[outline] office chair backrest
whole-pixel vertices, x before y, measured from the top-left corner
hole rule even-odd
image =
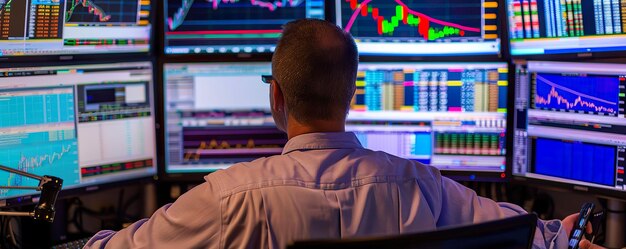
[[[289,249],[332,248],[351,249],[371,249],[393,248],[398,249],[421,248],[460,249],[477,249],[487,248],[510,249],[531,249],[537,222],[537,217],[533,214],[528,214],[500,220],[466,226],[454,227],[442,229],[435,231],[413,234],[406,234],[394,236],[370,238],[360,238],[337,240],[320,240],[295,242],[294,244],[287,247]]]

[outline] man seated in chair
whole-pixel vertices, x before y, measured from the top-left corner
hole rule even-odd
[[[355,89],[355,83],[358,64],[358,52],[353,38],[334,24],[319,20],[299,20],[286,24],[272,59],[272,77],[263,78],[269,83],[272,114],[278,128],[287,133],[289,139],[281,155],[236,164],[229,168],[205,176],[205,182],[181,196],[178,200],[159,209],[148,219],[142,220],[119,232],[101,231],[87,243],[86,248],[282,248],[294,241],[315,239],[375,236],[422,232],[447,226],[477,223],[526,213],[520,207],[507,203],[499,203],[477,196],[475,192],[445,177],[435,168],[385,153],[364,149],[353,133],[345,132],[345,121]],[[569,231],[577,217],[573,215],[564,220],[538,221],[534,244],[534,248],[567,248]],[[589,241],[582,241],[582,248],[593,248]]]

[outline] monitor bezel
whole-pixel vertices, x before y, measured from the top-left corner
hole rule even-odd
[[[626,191],[621,191],[573,183],[569,183],[531,177],[525,175],[513,174],[511,173],[511,183],[516,183],[548,190],[560,190],[571,191],[586,194],[591,194],[602,197],[613,199],[617,198],[622,200],[626,198]],[[528,62],[551,62],[544,60],[537,60],[529,61],[521,60],[511,65],[513,71],[511,71],[513,76],[513,87],[517,84],[515,77],[517,73],[515,68],[519,65],[526,66]],[[626,69],[626,59],[622,59],[620,63],[613,61],[614,64],[623,64]],[[575,62],[571,61],[566,63],[589,64],[593,64],[593,62]],[[514,114],[510,116],[515,120],[516,113],[513,105]],[[511,132],[515,131],[517,127],[512,126]],[[512,152],[510,155],[512,160],[515,158]],[[597,63],[601,63],[606,64],[606,62],[594,61]],[[508,168],[512,170],[513,165],[511,160],[511,167]],[[514,91],[516,87],[509,88]],[[515,137],[511,137],[512,142]],[[513,98],[515,98],[514,94]]]
[[[65,65],[65,63],[77,63],[93,61],[95,62],[89,64],[98,64],[104,61],[113,61],[117,62],[122,61],[131,61],[136,60],[137,57],[152,56],[157,54],[155,52],[158,44],[156,44],[158,36],[155,27],[157,20],[159,6],[158,1],[150,1],[150,7],[151,9],[149,18],[151,26],[150,25],[149,47],[148,51],[121,52],[105,53],[87,53],[65,54],[41,55],[8,56],[0,56],[0,67],[5,67],[6,63],[13,63],[17,64],[22,63],[28,63],[29,66],[33,63],[58,63],[58,65]]]
[[[162,125],[157,125],[157,151],[158,157],[157,164],[158,180],[166,182],[186,182],[195,183],[204,181],[203,177],[216,171],[192,172],[187,173],[179,172],[167,172],[168,163],[166,161],[165,140],[166,132],[165,127],[166,121],[164,115],[165,100],[164,95],[165,83],[164,79],[165,67],[166,64],[194,63],[239,63],[262,62],[269,62],[268,60],[250,59],[242,60],[235,57],[230,57],[228,61],[220,60],[213,58],[205,58],[192,57],[188,58],[167,58],[159,60],[159,64],[157,68],[162,71],[157,72],[156,79],[161,83],[155,91],[157,95],[156,111],[159,115],[156,122]],[[512,64],[501,60],[486,60],[482,61],[470,60],[466,56],[465,60],[452,61],[448,60],[449,63],[499,63],[506,64],[509,71],[507,75],[509,83],[507,89],[507,107],[506,124],[507,124],[505,144],[506,151],[505,160],[505,168],[504,172],[481,172],[446,170],[442,170],[441,174],[446,177],[459,181],[486,182],[509,182],[511,177],[512,170],[513,130],[508,127],[512,127],[514,121],[511,113],[514,109],[514,90],[511,84],[514,74],[511,73],[514,68]],[[403,58],[395,58],[395,61],[389,60],[382,61],[378,58],[364,57],[359,62],[389,62],[412,63],[428,63],[423,61],[408,61]],[[440,63],[437,61],[429,61],[434,62]]]
[[[158,100],[154,97],[159,84],[155,76],[157,70],[155,58],[149,57],[140,57],[136,56],[133,58],[125,61],[117,60],[102,60],[95,62],[86,62],[81,63],[70,61],[56,62],[4,63],[0,65],[0,69],[15,68],[46,67],[55,67],[89,65],[104,65],[122,63],[150,63],[152,68],[152,91],[155,128],[155,142],[157,145],[155,148],[155,156],[153,160],[154,164],[149,172],[142,173],[137,176],[130,176],[120,180],[109,180],[105,182],[84,184],[62,189],[59,193],[59,199],[67,198],[81,195],[96,191],[118,187],[123,184],[128,184],[138,182],[148,183],[154,181],[157,177],[159,163],[158,136],[157,127],[159,127],[158,118],[158,111],[157,106]],[[23,195],[4,198],[0,198],[0,209],[35,204],[37,199],[41,193],[30,193]]]

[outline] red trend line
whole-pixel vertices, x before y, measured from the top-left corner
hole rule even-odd
[[[259,1],[255,0],[251,0],[251,4],[253,5],[262,7],[267,8],[271,11],[273,11],[277,8],[279,7],[283,7],[282,4],[283,6],[282,2],[271,3],[267,2]],[[289,0],[289,6],[293,6],[293,0]]]
[[[436,19],[419,12],[415,11],[411,9],[404,3],[400,0],[395,0],[396,4],[403,6],[408,12],[408,13],[412,14],[429,21],[430,22],[452,27],[457,28],[461,30],[472,32],[480,32],[482,31],[478,28],[469,27],[449,22]],[[360,3],[353,13],[345,28],[346,31],[349,32],[356,19],[362,8],[373,0],[366,0]],[[349,2],[352,0],[345,0]]]
[[[83,7],[87,8],[89,14],[92,14],[98,17],[99,22],[106,22],[110,20],[111,19],[111,15],[106,14],[106,13],[102,8],[97,5],[91,0],[72,0],[72,5],[70,9],[66,11],[65,16],[65,22],[69,21],[78,5],[82,5]]]
[[[609,104],[616,104],[616,103],[608,101],[584,94],[578,92],[571,89],[560,86],[557,85],[540,76],[536,77],[552,87],[551,90],[547,97],[543,97],[535,94],[535,103],[538,104],[548,105],[552,102],[552,98],[556,100],[558,105],[565,105],[567,109],[571,109],[577,106],[585,107],[594,109],[597,112],[601,112],[616,113],[615,109],[608,107],[600,106],[596,106],[593,102],[589,102],[581,99],[583,97],[603,102]],[[566,98],[560,95],[558,91],[555,89],[560,88],[565,91],[578,95],[578,97],[572,102]]]
[[[188,13],[193,4],[194,0],[182,0],[181,6],[177,10],[172,17],[167,18],[167,22],[169,29],[173,31],[183,24]],[[303,0],[280,0],[273,3],[269,2],[265,2],[258,0],[250,0],[251,4],[262,8],[266,8],[270,11],[274,11],[280,7],[295,7],[301,4]],[[233,3],[241,1],[239,0],[206,0],[207,2],[212,3],[212,9],[218,9],[220,2],[227,3]]]
[[[612,105],[618,105],[616,104],[618,103],[609,101],[579,92],[569,88],[561,86],[539,75],[537,75],[537,79],[540,80],[548,85],[552,86],[553,88],[557,88],[568,92],[577,95],[590,99],[605,103]]]
[[[217,9],[220,2],[220,0],[212,0],[213,8],[213,9]],[[222,2],[227,3],[232,3],[236,1],[234,0],[221,0]]]
[[[372,1],[373,0],[366,0],[359,4],[358,6],[354,11],[345,28],[344,28],[346,32],[350,32],[350,30],[358,15],[361,11],[362,7],[367,6],[368,3]],[[345,1],[349,1],[351,0],[347,0]],[[354,2],[356,2],[355,0]],[[352,5],[351,7],[353,7]]]
[[[105,22],[110,20],[111,19],[111,15],[109,15],[99,6],[94,3],[90,0],[85,0],[79,1],[77,0],[76,3],[80,2],[80,4],[88,9],[88,13],[94,14],[94,15],[98,16],[100,22]]]
[[[250,3],[254,6],[258,6],[264,8],[266,8],[271,11],[275,11],[277,8],[281,7],[285,7],[282,1],[278,1],[274,3],[269,2],[265,2],[258,0],[250,0]],[[232,3],[240,1],[238,0],[209,0],[207,1],[212,2],[212,5],[213,9],[218,9],[219,4],[220,2],[227,3]],[[288,6],[292,7],[299,4],[299,2],[294,5],[294,0],[288,0]]]
[[[419,12],[412,10],[405,4],[401,1],[399,0],[395,0],[395,2],[404,7],[406,7],[409,13],[416,15],[420,17],[423,17],[427,19],[431,22],[456,28],[467,31],[474,32],[481,32],[480,28],[476,28],[470,27],[465,26],[449,22],[436,19]]]
[[[0,7],[0,16],[5,10],[6,12],[6,7],[11,5],[12,0],[9,0],[5,2],[5,4]]]
[[[8,6],[10,4],[11,0],[9,0],[9,1],[2,5],[0,5],[0,15],[2,15],[5,10],[6,6]]]
[[[165,34],[172,35],[200,35],[221,34],[271,34],[280,33],[283,31],[279,30],[212,30],[210,31],[182,31],[168,32]]]

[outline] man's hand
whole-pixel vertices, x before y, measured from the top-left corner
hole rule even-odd
[[[606,249],[606,248],[601,246],[592,244],[589,240],[583,238],[580,242],[579,244],[579,248],[584,249]]]
[[[574,225],[578,220],[579,214],[577,213],[568,216],[562,220],[562,225],[566,232],[566,233],[568,237],[571,233],[572,228],[573,230]],[[579,243],[579,248],[584,249],[605,249],[604,247],[592,244],[592,243],[583,236],[580,242]],[[592,233],[592,227],[590,223],[588,223],[585,228],[587,234]]]

